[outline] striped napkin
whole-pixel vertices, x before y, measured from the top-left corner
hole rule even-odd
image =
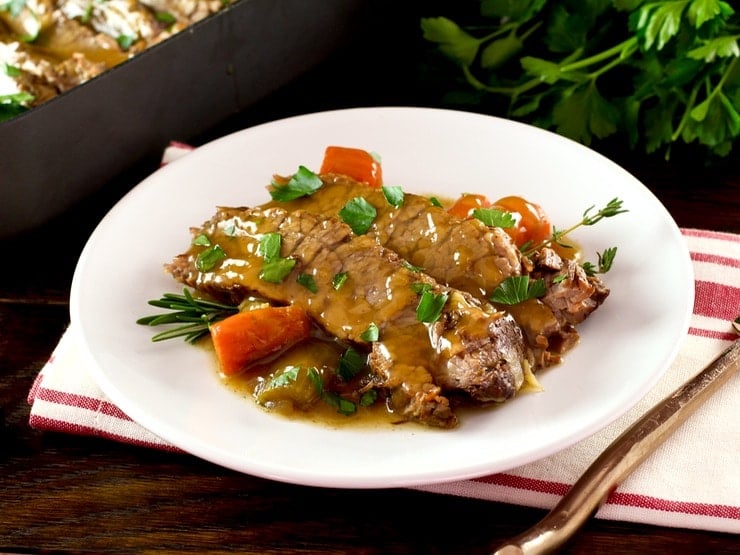
[[[740,315],[740,235],[693,229],[682,229],[693,261],[695,276],[695,304],[689,331],[673,364],[653,390],[630,411],[596,434],[552,456],[505,472],[468,480],[415,487],[423,491],[476,498],[548,509],[553,507],[592,462],[612,441],[651,407],[697,373],[738,337],[729,322]],[[736,376],[713,396],[628,478],[609,497],[597,514],[596,518],[735,533],[740,533],[740,377]],[[89,375],[79,352],[80,346],[74,326],[69,326],[50,359],[36,378],[28,397],[31,406],[30,425],[41,430],[98,436],[131,444],[169,450],[178,449],[140,426],[109,401]],[[185,154],[192,148],[174,142],[165,152],[163,164]]]

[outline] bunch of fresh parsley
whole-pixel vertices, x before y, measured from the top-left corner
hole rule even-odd
[[[661,152],[668,158],[673,144],[681,142],[697,145],[701,150],[722,157],[729,155],[740,132],[740,19],[727,0],[481,0],[474,14],[457,13],[455,18],[433,17],[421,19],[422,36],[460,68],[464,88],[448,87],[446,102],[458,105],[469,103],[487,111],[539,125],[586,144],[612,136],[648,153]]]

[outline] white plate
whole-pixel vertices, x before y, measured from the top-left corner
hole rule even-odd
[[[291,118],[251,128],[215,141],[152,174],[116,205],[93,233],[79,260],[72,285],[71,320],[81,333],[93,377],[108,396],[135,421],[187,452],[235,470],[281,481],[319,486],[368,488],[416,485],[474,477],[506,470],[551,454],[601,429],[635,404],[668,368],[687,329],[693,302],[693,277],[688,251],[676,225],[660,202],[631,175],[595,152],[557,135],[514,122],[470,113],[418,108],[372,108],[335,111]],[[190,226],[199,225],[213,214],[217,205],[255,205],[270,199],[265,189],[273,174],[291,174],[302,164],[318,171],[326,145],[356,146],[382,155],[385,182],[412,191],[453,197],[462,192],[483,192],[491,198],[515,193],[541,203],[559,229],[579,220],[588,205],[601,206],[618,196],[630,212],[577,231],[574,237],[595,262],[596,251],[618,245],[616,265],[606,277],[612,296],[581,328],[582,340],[561,365],[541,374],[545,392],[520,396],[502,407],[464,419],[458,429],[449,432],[409,425],[377,430],[333,429],[270,415],[220,384],[208,353],[179,341],[151,343],[152,329],[134,324],[138,317],[153,312],[145,301],[182,288],[162,271],[162,264],[188,247]]]

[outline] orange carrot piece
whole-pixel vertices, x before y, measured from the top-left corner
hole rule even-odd
[[[302,309],[291,306],[283,307],[267,307],[241,312],[214,323],[210,327],[211,337],[222,372],[229,377],[243,371],[251,364],[287,348],[308,337],[311,332],[311,322],[308,316]]]
[[[367,151],[355,148],[336,146],[330,146],[325,149],[325,153],[320,172],[321,174],[334,173],[348,176],[356,181],[364,183],[374,188],[380,188],[382,184],[382,164]]]
[[[478,208],[486,208],[490,206],[490,203],[485,195],[468,193],[470,194],[464,194],[456,200],[456,201],[447,211],[452,215],[464,219],[472,216],[473,211]]]
[[[527,243],[537,244],[551,237],[552,233],[552,226],[546,213],[542,207],[519,196],[508,196],[497,200],[493,203],[491,207],[512,213],[517,223],[515,226],[505,229],[516,245],[520,247]]]

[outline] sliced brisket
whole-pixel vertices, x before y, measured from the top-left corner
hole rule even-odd
[[[468,294],[441,284],[425,274],[409,269],[398,255],[369,236],[354,236],[349,227],[339,221],[300,210],[220,208],[214,217],[192,233],[207,236],[211,245],[217,244],[226,254],[212,269],[197,270],[196,263],[199,253],[209,247],[194,245],[165,267],[177,280],[214,297],[235,302],[248,295],[259,295],[275,302],[300,306],[324,329],[341,340],[350,341],[371,350],[369,360],[376,385],[387,390],[389,407],[405,418],[440,427],[453,427],[457,420],[448,398],[447,392],[461,393],[480,402],[503,401],[512,397],[523,383],[524,365],[530,363],[521,331],[511,316],[477,300]],[[260,238],[267,233],[278,233],[282,238],[282,257],[295,259],[296,265],[280,283],[271,283],[259,277],[265,262],[258,250]],[[430,325],[418,321],[416,311],[419,301],[418,284],[424,284],[435,294],[449,295],[441,317]],[[380,330],[379,340],[369,345],[360,336],[374,323]],[[317,290],[313,293],[296,281],[301,274],[313,276]],[[332,284],[334,275],[347,273],[347,280],[341,288],[335,289]]]

